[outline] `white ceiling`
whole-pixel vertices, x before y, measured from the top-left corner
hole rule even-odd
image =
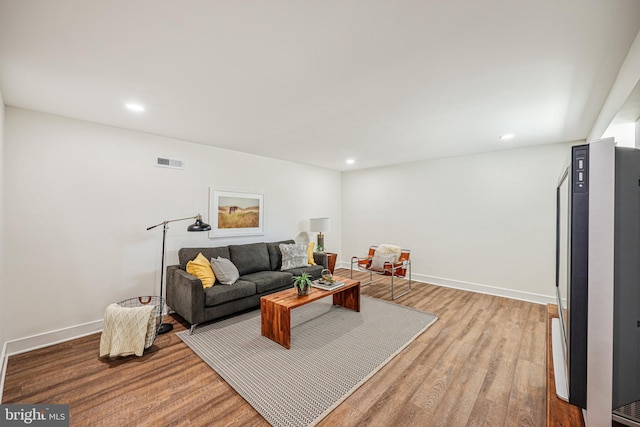
[[[380,166],[417,160],[584,139],[589,134],[633,40],[640,29],[640,0],[415,0],[287,0],[201,1],[149,0],[0,0],[0,89],[6,105],[70,117],[250,153],[340,170]],[[145,104],[146,112],[134,114],[122,108],[128,100]],[[509,143],[497,139],[503,133],[517,134]],[[344,164],[347,157],[357,161],[351,166]]]

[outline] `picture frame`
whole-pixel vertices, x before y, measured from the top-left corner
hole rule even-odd
[[[211,226],[209,233],[209,238],[243,236],[264,234],[263,226],[264,222],[264,202],[262,194],[217,190],[210,187],[209,218],[209,223]]]

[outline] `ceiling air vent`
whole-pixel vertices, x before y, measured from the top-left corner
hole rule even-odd
[[[183,160],[177,159],[173,159],[160,157],[156,157],[156,166],[177,169],[184,169],[184,164]]]

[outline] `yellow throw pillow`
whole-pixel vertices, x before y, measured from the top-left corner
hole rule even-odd
[[[314,253],[315,244],[314,242],[310,242],[308,245],[307,250],[308,260],[308,264],[313,265],[317,265],[314,259],[313,253]]]
[[[215,282],[215,276],[210,263],[200,252],[197,257],[193,260],[188,262],[186,267],[186,271],[200,279],[203,285],[203,288],[209,288],[213,286]]]

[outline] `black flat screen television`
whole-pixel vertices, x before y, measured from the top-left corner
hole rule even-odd
[[[559,313],[562,355],[557,363],[554,353],[554,369],[565,374],[559,379],[566,382],[566,396],[560,396],[577,406],[587,409],[587,342],[589,310],[600,310],[601,301],[588,301],[589,286],[597,286],[599,295],[612,294],[612,347],[611,385],[612,409],[615,419],[619,421],[629,416],[624,407],[631,406],[640,408],[640,150],[632,148],[613,147],[615,160],[613,174],[610,178],[601,171],[610,169],[610,160],[594,158],[588,144],[572,146],[570,164],[561,174],[556,191],[556,295]],[[596,200],[594,191],[599,191],[598,200],[611,199],[613,211],[613,279],[611,283],[589,283],[589,259],[590,195]],[[598,168],[604,180],[613,184],[593,186],[592,179],[594,168]],[[613,195],[606,194],[606,188],[613,188]],[[594,211],[601,210],[601,206],[591,206]],[[634,421],[640,423],[640,419],[634,416]],[[595,263],[592,268],[600,267]]]
[[[587,325],[588,303],[588,251],[589,201],[589,145],[572,146],[570,165],[563,171],[556,190],[556,293],[560,322],[565,378],[556,377],[556,381],[566,381],[567,396],[561,396],[571,403],[582,408],[586,408],[587,374]]]

